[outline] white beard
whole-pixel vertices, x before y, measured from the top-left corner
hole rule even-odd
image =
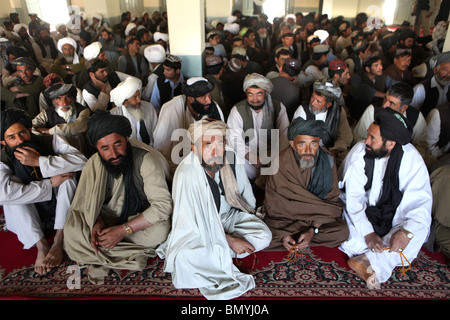
[[[68,64],[72,64],[74,60],[74,58],[75,57],[71,56],[70,57],[64,56],[64,58]]]
[[[132,106],[126,106],[127,110],[133,117],[137,122],[139,122],[144,119],[144,113],[142,109],[140,108],[136,108]]]
[[[62,111],[61,108],[63,107],[55,107],[56,111],[60,117],[62,117],[65,121],[66,123],[70,123],[71,118],[73,114],[73,108],[71,105],[68,111]]]

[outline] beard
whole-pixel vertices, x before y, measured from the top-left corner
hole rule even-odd
[[[191,103],[191,105],[193,109],[197,114],[204,115],[210,114],[214,106],[214,102],[210,102],[212,103],[206,105],[199,102],[195,99],[194,98],[194,102]]]
[[[74,57],[73,56],[69,56],[68,58],[68,56],[64,56],[64,58],[67,63],[68,64],[72,64],[74,60]]]
[[[70,105],[61,107],[53,103],[55,110],[60,117],[64,119],[66,123],[68,123],[70,119],[70,118],[73,114],[73,112],[75,105],[73,101]],[[62,108],[70,108],[66,111],[63,111]]]
[[[318,153],[315,154],[317,155],[304,153],[302,154],[298,154],[298,153],[295,149],[294,151],[294,155],[298,163],[300,168],[304,170],[312,168],[315,164],[317,159]],[[313,158],[310,160],[306,160],[302,158],[306,156],[309,156]]]
[[[314,110],[311,106],[310,104],[309,109],[309,111],[313,114],[315,115],[320,114],[326,112],[327,108],[325,107],[322,109],[318,110]]]
[[[250,104],[247,100],[247,105],[251,108],[256,111],[257,110],[261,109],[264,105],[265,103],[265,99],[263,102],[258,105],[254,105]]]
[[[131,105],[127,105],[129,106],[126,106],[127,110],[137,122],[139,122],[144,119],[144,113],[141,107],[137,108],[137,107]]]
[[[209,158],[209,163],[206,163],[202,157],[200,155],[199,158],[201,165],[206,171],[214,173],[218,172],[224,165],[225,156],[221,157],[214,157],[210,159]],[[210,164],[210,163],[214,163],[215,164]]]
[[[108,173],[112,175],[115,179],[122,175],[124,176],[128,174],[133,174],[132,172],[133,168],[132,163],[133,159],[132,152],[132,148],[129,142],[127,144],[127,150],[125,155],[119,155],[115,158],[111,158],[106,161],[101,155],[100,158],[102,163],[105,167]],[[117,160],[121,158],[120,164],[113,164],[113,161]]]
[[[389,151],[385,146],[385,142],[386,143],[385,141],[382,146],[378,149],[375,149],[370,146],[366,144],[366,156],[369,158],[374,159],[378,159],[383,158],[388,155]]]
[[[435,75],[437,82],[443,86],[448,86],[446,85],[450,84],[450,79],[442,78],[439,73],[438,71]]]

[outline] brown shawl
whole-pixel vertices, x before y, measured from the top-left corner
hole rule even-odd
[[[312,169],[302,170],[300,169],[292,148],[289,147],[280,153],[280,166],[279,170],[276,174],[269,177],[265,189],[265,195],[264,206],[267,212],[264,220],[273,233],[273,237],[271,247],[278,244],[281,245],[281,240],[284,236],[293,235],[314,224],[324,224],[334,222],[342,216],[342,205],[339,198],[340,192],[338,184],[336,165],[334,164],[330,173],[333,175],[333,186],[331,190],[323,200],[307,190],[311,175]],[[327,154],[331,153],[325,150]]]

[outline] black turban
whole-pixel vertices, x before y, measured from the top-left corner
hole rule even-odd
[[[288,138],[290,141],[295,139],[296,135],[306,135],[311,136],[318,137],[322,139],[327,136],[327,126],[323,121],[319,120],[305,120],[300,117],[293,119],[291,123],[288,128]]]
[[[87,122],[87,126],[86,137],[88,141],[92,146],[96,147],[98,140],[99,140],[108,135],[114,133],[120,134],[124,137],[128,137],[131,135],[132,131],[131,125],[129,121],[126,117],[119,115],[113,115],[108,112],[103,110],[97,109],[90,117]]]
[[[408,119],[407,120],[404,116],[390,108],[383,108],[378,110],[375,114],[375,120],[374,122],[380,126],[380,133],[383,139],[394,141],[402,145],[410,143],[412,138],[412,126]]]
[[[190,97],[194,97],[195,98],[204,96],[210,92],[214,89],[214,84],[210,82],[205,78],[201,77],[194,77],[196,78],[191,78],[184,83],[183,84],[183,94]]]
[[[4,135],[7,130],[14,124],[19,122],[20,123],[24,125],[27,129],[32,127],[32,120],[30,116],[29,116],[27,112],[21,109],[14,108],[10,108],[1,112],[1,136],[0,140],[4,140],[5,139]]]

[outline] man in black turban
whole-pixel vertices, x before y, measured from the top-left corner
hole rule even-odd
[[[121,269],[140,270],[145,267],[148,256],[154,256],[156,247],[165,240],[170,228],[169,218],[172,212],[172,203],[166,180],[166,176],[160,161],[162,157],[157,151],[137,140],[129,139],[132,129],[129,121],[125,116],[114,115],[102,110],[96,110],[88,121],[86,135],[87,140],[98,152],[91,157],[83,170],[78,188],[71,206],[65,228],[65,248],[70,258],[80,264],[89,265],[89,278],[94,283],[101,283],[110,268]]]
[[[269,176],[265,189],[265,200],[264,205],[267,213],[264,220],[271,230],[273,235],[270,249],[274,249],[303,250],[309,247],[318,245],[332,247],[337,246],[348,238],[348,229],[346,223],[341,219],[342,208],[339,198],[340,191],[338,187],[337,170],[333,155],[320,145],[321,139],[327,135],[327,125],[321,120],[304,120],[300,117],[294,119],[288,129],[289,147],[280,153],[280,168],[276,174]]]
[[[32,120],[25,111],[11,108],[1,112],[1,143],[2,147],[0,167],[0,203],[3,207],[8,229],[16,234],[26,250],[36,245],[38,252],[34,269],[40,275],[45,274],[53,267],[59,265],[63,258],[63,229],[66,216],[76,187],[75,172],[81,171],[87,159],[79,151],[72,147],[63,139],[56,135],[37,136],[31,132]],[[52,246],[50,245],[44,235],[46,229],[56,230]]]
[[[350,231],[350,238],[339,247],[351,258],[348,262],[349,266],[371,286],[387,281],[390,277],[394,268],[402,265],[400,252],[411,263],[427,238],[430,226],[432,197],[428,172],[422,157],[411,143],[412,127],[408,120],[399,113],[389,108],[383,108],[376,113],[374,122],[369,126],[367,139],[356,144],[350,152],[341,167],[342,180],[339,187],[343,190],[341,197],[345,203],[344,216]]]

